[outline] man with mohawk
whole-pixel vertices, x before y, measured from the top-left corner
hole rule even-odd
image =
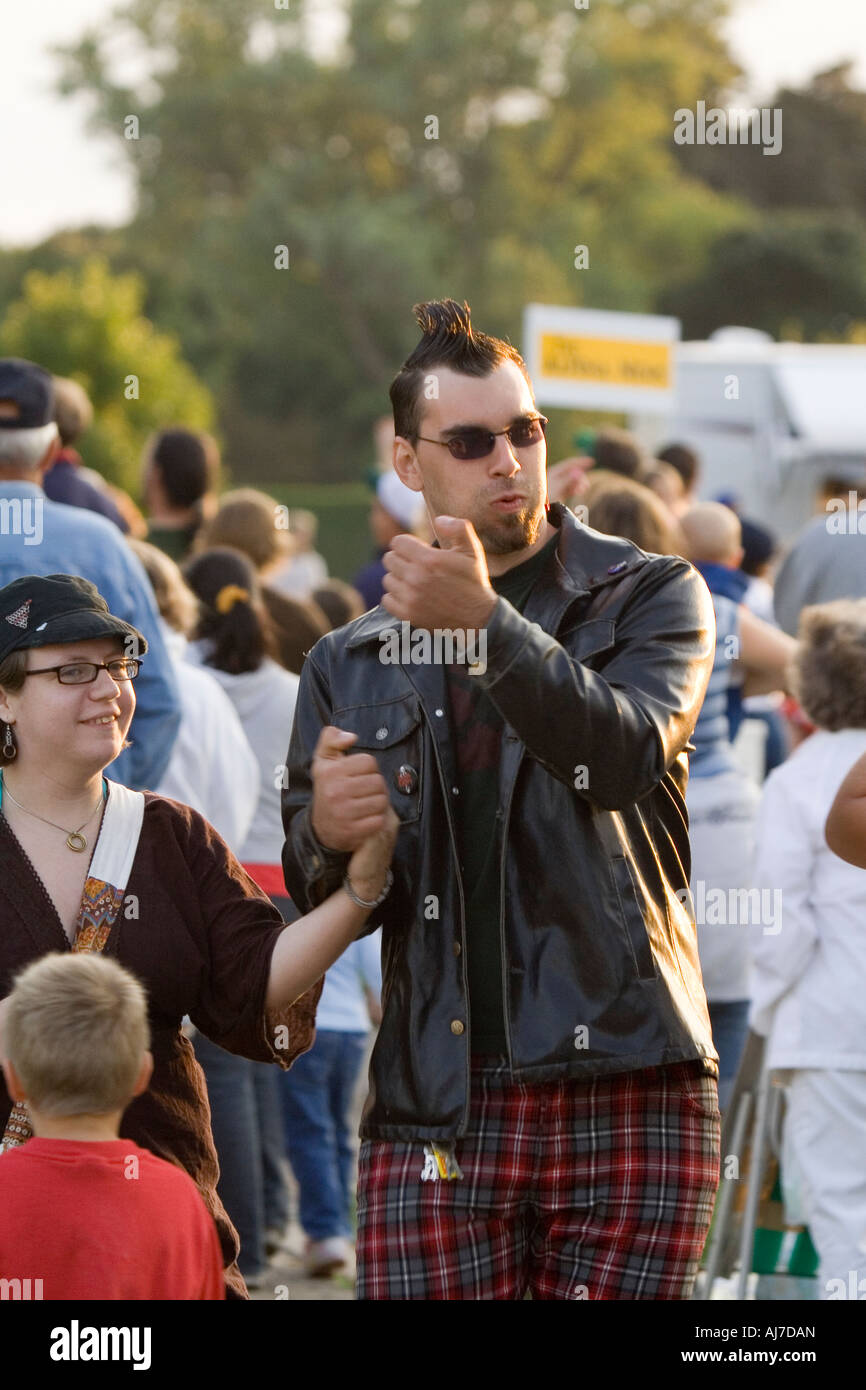
[[[302,673],[283,799],[285,880],[303,910],[338,883],[353,847],[381,825],[389,800],[401,820],[390,888],[371,912],[366,929],[383,926],[383,1020],[371,1062],[370,1089],[362,1120],[358,1200],[358,1297],[380,1299],[689,1299],[711,1216],[720,1167],[717,1069],[688,898],[689,852],[685,806],[689,741],[711,671],[715,633],[710,593],[685,559],[647,554],[629,542],[593,531],[545,494],[545,428],[524,363],[512,345],[472,329],[469,306],[446,300],[415,306],[423,337],[392,383],[395,471],[426,502],[436,542],[400,534],[388,550],[382,604],[315,644]],[[416,630],[463,630],[468,651],[483,642],[485,660],[470,665],[382,661],[382,647],[406,621]],[[342,757],[312,758],[320,730],[332,724],[344,729]],[[389,796],[369,779],[380,768]]]

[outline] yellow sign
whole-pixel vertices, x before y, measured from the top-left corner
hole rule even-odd
[[[569,334],[542,333],[540,339],[541,352],[540,361],[541,371],[544,377],[632,388],[645,388],[656,391],[671,389],[674,343],[605,338],[591,338]]]

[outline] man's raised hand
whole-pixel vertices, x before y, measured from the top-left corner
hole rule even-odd
[[[439,516],[434,520],[442,548],[436,549],[414,536],[402,534],[395,537],[383,560],[386,571],[382,606],[395,617],[425,629],[479,629],[485,626],[496,604],[497,596],[490,582],[484,549],[472,524],[463,518]]]

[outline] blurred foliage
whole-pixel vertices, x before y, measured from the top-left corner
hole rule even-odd
[[[814,76],[802,91],[782,87],[763,104],[782,111],[782,150],[777,156],[766,156],[759,144],[719,146],[677,146],[677,157],[684,170],[724,196],[744,198],[760,213],[751,226],[722,234],[711,250],[711,273],[681,277],[660,294],[659,305],[682,319],[684,336],[702,337],[724,322],[758,327],[778,338],[830,342],[856,342],[866,311],[866,262],[862,253],[866,234],[866,93],[851,86],[852,63],[842,63]]]
[[[724,321],[759,328],[776,337],[807,341],[844,339],[850,322],[866,315],[866,259],[863,254],[863,225],[852,213],[826,214],[787,212],[722,237],[713,248],[713,275],[701,275],[660,297],[661,307],[682,319],[684,338],[701,338]]]
[[[87,462],[112,482],[136,491],[142,448],[151,430],[174,422],[207,429],[213,417],[211,396],[182,358],[175,337],[159,331],[141,314],[145,288],[139,275],[112,276],[105,262],[92,256],[77,267],[50,274],[33,269],[24,276],[22,296],[9,305],[0,324],[0,353],[28,358],[48,365],[56,375],[73,377],[85,388],[95,407],[95,421],[79,442]]]
[[[850,89],[844,69],[817,79],[804,93],[786,93],[783,153],[772,159],[748,148],[679,147],[673,142],[674,112],[697,102],[725,105],[740,76],[719,33],[727,0],[615,0],[580,11],[556,0],[343,0],[344,30],[325,53],[313,37],[318,0],[293,0],[286,10],[251,0],[127,0],[113,19],[62,53],[62,90],[91,98],[94,128],[113,134],[136,174],[137,207],[130,225],[115,233],[92,228],[52,238],[30,255],[0,256],[0,307],[17,294],[24,263],[53,272],[96,250],[119,272],[135,271],[146,285],[145,313],[182,343],[184,355],[215,395],[229,464],[236,477],[331,481],[358,476],[373,456],[369,426],[387,407],[387,386],[417,337],[411,304],[443,295],[469,299],[477,325],[520,344],[523,305],[533,301],[680,314],[690,335],[736,320],[775,331],[795,318],[809,334],[844,332],[840,305],[864,318],[853,241],[862,234],[864,97]],[[133,55],[134,83],[118,77],[117,53]],[[577,245],[589,247],[589,269],[573,267]],[[811,167],[816,147],[826,153],[819,179]],[[274,266],[280,246],[288,248],[288,269]]]
[[[695,145],[678,147],[678,158],[685,169],[719,191],[743,196],[762,209],[846,210],[866,219],[866,181],[862,175],[866,161],[866,93],[851,86],[852,63],[843,63],[815,75],[803,90],[781,88],[764,105],[782,110],[782,152],[776,156],[764,156],[760,145],[717,147]]]
[[[651,309],[667,267],[698,272],[714,236],[749,221],[746,205],[708,190],[680,170],[671,145],[672,113],[679,104],[725,88],[737,75],[717,31],[723,0],[628,0],[579,12],[555,0],[441,0],[435,6],[401,0],[347,0],[345,36],[325,56],[309,43],[311,3],[270,11],[257,0],[138,0],[120,10],[114,24],[88,36],[64,57],[64,90],[92,96],[97,128],[114,133],[137,174],[138,206],[112,264],[141,271],[148,288],[147,309],[155,321],[177,333],[191,362],[217,395],[229,462],[236,476],[337,479],[358,474],[371,457],[370,425],[386,406],[389,381],[418,336],[410,305],[443,294],[469,299],[478,325],[520,342],[523,306],[529,299],[617,308]],[[118,81],[108,54],[122,44],[141,54],[135,86]],[[590,270],[574,270],[574,246],[590,246]],[[275,247],[289,250],[289,269],[275,269]],[[130,114],[139,118],[138,139],[125,139]]]

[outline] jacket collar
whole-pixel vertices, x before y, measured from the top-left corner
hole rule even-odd
[[[550,503],[547,520],[560,531],[554,563],[546,566],[537,579],[524,614],[551,633],[571,601],[588,597],[598,587],[621,577],[646,561],[646,554],[630,542],[600,533],[585,525],[561,502]],[[353,632],[344,645],[354,648],[370,641],[378,641],[383,634],[399,626],[399,621],[380,605],[356,621]]]

